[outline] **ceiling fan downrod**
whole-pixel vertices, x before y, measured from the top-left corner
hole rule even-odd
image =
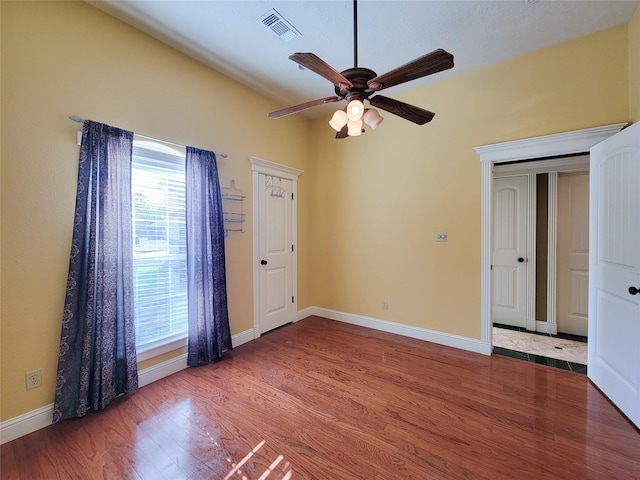
[[[357,25],[357,0],[354,0],[353,6],[354,28],[354,68],[358,67],[358,48]]]

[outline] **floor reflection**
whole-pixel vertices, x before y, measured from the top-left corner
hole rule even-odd
[[[224,478],[224,480],[228,480],[235,475],[239,476],[243,480],[250,480],[242,470],[244,465],[265,445],[266,441],[262,439],[238,464],[232,463],[232,467],[228,474]],[[280,454],[273,461],[262,473],[258,479],[259,480],[264,480],[268,476],[275,471],[284,459],[284,455]],[[285,480],[291,479],[292,474],[292,470],[289,462],[285,462],[280,470],[281,476],[273,476],[270,478],[279,478]]]
[[[283,455],[268,446],[266,440],[260,440],[247,454],[247,445],[252,445],[240,432],[235,436],[221,433],[221,429],[212,423],[210,416],[198,409],[199,401],[190,397],[170,405],[164,404],[162,410],[137,424],[135,446],[136,458],[133,467],[137,475],[143,478],[183,478],[192,480],[204,478],[255,480],[274,479],[286,480],[292,478],[293,468]],[[131,400],[139,400],[147,391]]]

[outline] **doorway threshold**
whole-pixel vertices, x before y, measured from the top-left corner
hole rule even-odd
[[[583,374],[587,374],[587,365],[572,362],[543,356],[509,349],[501,347],[493,346],[493,354],[498,355],[505,356],[531,362],[552,367]]]
[[[566,370],[585,374],[587,370],[587,338],[573,335],[551,335],[544,333],[532,332],[525,329],[498,324],[494,324],[493,331],[493,353]]]

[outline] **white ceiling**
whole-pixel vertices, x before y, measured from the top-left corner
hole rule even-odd
[[[353,67],[353,2],[348,0],[283,1],[259,0],[250,1],[129,0],[88,1],[92,4],[273,99],[284,107],[335,94],[328,81],[309,71],[303,71],[287,57],[296,52],[312,52],[340,71]],[[389,96],[396,92],[494,63],[541,48],[628,22],[639,5],[640,0],[514,0],[508,1],[460,0],[456,1],[424,0],[359,0],[358,5],[358,64],[382,74],[437,48],[442,48],[453,54],[455,65],[453,69],[391,88],[384,93]],[[302,34],[286,44],[257,20],[273,7]],[[307,110],[304,114],[312,117],[323,114],[328,105]]]

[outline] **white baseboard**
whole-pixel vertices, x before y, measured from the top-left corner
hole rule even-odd
[[[156,381],[178,372],[187,368],[187,353],[141,370],[138,373],[138,380],[139,388]],[[254,330],[250,329],[232,336],[232,346],[237,347],[254,339]]]
[[[252,328],[239,333],[232,336],[232,345],[234,348],[254,340],[255,338],[255,333],[253,328]]]
[[[310,315],[315,315],[342,322],[365,327],[409,337],[477,353],[491,355],[492,351],[492,346],[490,342],[484,342],[480,340],[441,332],[379,319],[327,309],[319,307],[311,307],[305,310],[311,311]]]
[[[313,315],[364,327],[405,336],[482,354],[490,355],[492,350],[491,344],[475,339],[402,324],[394,322],[317,307],[309,307],[297,312],[293,321],[296,322]],[[5,443],[45,427],[51,425],[53,413],[53,403],[0,423],[0,444]],[[188,355],[184,354],[144,369],[138,372],[139,386],[141,387],[187,368],[186,359]],[[232,346],[236,347],[254,340],[254,329],[249,329],[232,336]]]
[[[50,404],[10,419],[0,423],[0,445],[18,438],[50,425],[52,422],[54,405]]]
[[[308,307],[304,309],[297,312],[296,313],[293,321],[294,323],[313,315],[318,315],[316,312],[318,308],[319,307]]]
[[[535,332],[544,333],[546,333],[552,335],[556,335],[558,334],[557,325],[556,323],[552,323],[545,321],[536,321],[536,328]]]
[[[180,371],[187,368],[187,354],[185,353],[177,357],[172,358],[166,361],[159,363],[138,371],[138,386],[142,387]]]
[[[0,444],[3,444],[48,426],[52,424],[53,411],[54,405],[50,404],[45,406],[10,419],[0,423]],[[139,388],[163,378],[187,368],[187,353],[138,371],[138,380]],[[254,330],[250,329],[232,336],[232,343],[233,347],[237,347],[254,339]]]
[[[139,388],[156,381],[178,372],[187,368],[187,353],[181,355],[139,371],[138,374],[138,380]],[[232,336],[232,346],[235,348],[254,339],[254,329],[249,329]]]
[[[54,404],[50,404],[0,423],[0,443],[3,444],[48,426],[52,424]],[[184,354],[177,357],[138,371],[138,386],[142,387],[160,379],[187,368],[187,355]]]

